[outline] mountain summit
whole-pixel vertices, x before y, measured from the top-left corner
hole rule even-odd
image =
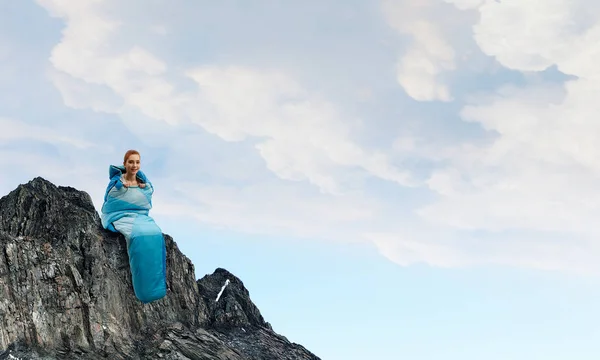
[[[125,239],[121,235],[104,230],[90,196],[86,193],[70,187],[57,186],[38,176],[0,199],[0,355],[0,359],[113,359],[294,360],[320,360],[317,356],[275,332],[252,301],[242,281],[225,269],[218,269],[196,281],[194,266],[180,251],[172,238],[166,234],[168,292],[165,298],[145,305],[138,301],[133,293]]]

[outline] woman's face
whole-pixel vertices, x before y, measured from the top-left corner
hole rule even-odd
[[[125,164],[126,172],[130,174],[134,174],[135,175],[140,168],[140,156],[136,154],[131,154],[128,158]]]

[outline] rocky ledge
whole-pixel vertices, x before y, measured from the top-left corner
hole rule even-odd
[[[180,251],[172,238],[165,234],[167,250],[168,294],[161,300],[145,305],[138,301],[133,293],[125,240],[121,235],[104,230],[89,194],[70,187],[57,186],[42,178],[38,177],[0,198],[0,359],[174,359],[233,360],[244,359],[267,360],[320,360],[314,354],[274,332],[253,303],[242,281],[225,269],[219,269],[199,280],[195,279],[194,265]]]

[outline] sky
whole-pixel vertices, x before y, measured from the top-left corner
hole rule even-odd
[[[596,359],[600,348],[600,226],[600,120],[600,2],[591,0],[307,0],[303,1],[109,0],[0,0],[0,167],[0,196],[38,176],[88,192],[100,211],[110,164],[119,165],[128,148],[141,151],[142,168],[156,188],[151,215],[193,263],[198,279],[222,266],[238,276],[273,329],[325,360],[404,359],[435,360],[534,360]]]

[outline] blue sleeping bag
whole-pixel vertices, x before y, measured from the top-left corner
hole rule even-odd
[[[143,187],[124,187],[122,180],[122,176],[126,171],[124,167],[111,165],[109,169],[109,175],[110,181],[105,194],[101,217],[102,224],[105,229],[123,234],[126,239],[134,293],[141,302],[148,303],[163,298],[166,294],[166,254],[165,243],[162,231],[149,215],[149,211],[152,207],[152,195],[155,190],[142,171],[138,171],[137,178],[147,185]]]

